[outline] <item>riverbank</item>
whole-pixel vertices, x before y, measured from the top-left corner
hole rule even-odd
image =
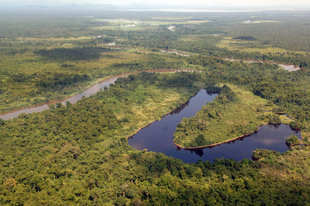
[[[179,148],[181,148],[187,150],[194,150],[201,149],[210,148],[221,145],[223,144],[232,142],[240,139],[245,138],[253,134],[259,130],[260,128],[261,127],[265,125],[260,125],[257,129],[257,130],[252,133],[246,134],[233,138],[217,143],[212,144],[210,145],[194,147],[185,147],[179,144],[177,144],[174,140],[173,143]],[[269,124],[264,124],[267,125]]]
[[[215,100],[215,101],[205,106],[192,118],[184,118],[179,124],[174,135],[174,141],[175,145],[181,148],[192,149],[198,149],[215,146],[235,140],[253,133],[261,126],[269,123],[274,124],[278,124],[282,122],[288,123],[290,120],[284,117],[280,117],[272,112],[276,105],[269,104],[267,100],[257,96],[250,92],[230,84],[228,87],[226,85],[226,93],[222,90],[219,96]]]
[[[131,138],[135,135],[141,130],[149,126],[155,122],[158,121],[162,120],[164,117],[170,114],[172,114],[179,110],[181,108],[182,108],[188,104],[191,98],[192,98],[196,95],[197,95],[198,92],[197,92],[193,95],[187,100],[179,106],[178,106],[174,109],[173,110],[166,113],[160,117],[154,120],[148,124],[139,128],[131,135],[126,137],[127,139]]]
[[[203,105],[212,104],[215,97],[201,90],[187,102],[171,112],[162,117],[158,120],[154,120],[152,123],[138,129],[136,133],[132,136],[127,136],[129,145],[136,149],[143,151],[162,153],[175,158],[180,159],[186,163],[195,162],[199,160],[204,160],[213,161],[218,158],[234,159],[238,161],[245,158],[250,159],[253,151],[260,148],[277,151],[281,153],[288,151],[289,149],[285,143],[287,137],[294,135],[301,137],[301,132],[293,130],[289,125],[283,124],[271,125],[273,124],[259,126],[251,133],[246,134],[211,145],[196,147],[184,147],[175,143],[173,140],[173,135],[179,122],[181,122],[183,118],[190,118],[200,111]],[[231,140],[235,143],[230,144]]]
[[[83,89],[84,91],[77,92],[67,97],[60,99],[54,100],[47,102],[27,107],[19,108],[18,109],[6,112],[0,114],[0,118],[4,120],[8,120],[9,119],[14,118],[23,113],[29,114],[30,113],[37,112],[41,112],[48,109],[50,105],[55,105],[53,104],[61,103],[65,105],[67,100],[68,101],[73,104],[75,103],[79,100],[84,97],[87,97],[96,93],[105,87],[109,87],[109,85],[113,84],[117,79],[121,77],[125,77],[132,74],[137,74],[143,72],[154,73],[187,72],[195,72],[195,71],[199,72],[199,70],[191,69],[160,69],[156,70],[152,70],[136,71],[124,73],[119,74],[111,76],[108,76],[96,81],[91,85]]]

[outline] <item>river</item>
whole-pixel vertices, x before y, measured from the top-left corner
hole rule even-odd
[[[212,162],[217,158],[233,159],[238,161],[246,158],[251,159],[252,152],[256,149],[264,149],[275,150],[282,153],[289,149],[285,142],[287,137],[294,134],[300,138],[300,132],[294,131],[287,125],[282,124],[277,126],[273,125],[265,125],[259,128],[258,132],[243,138],[227,143],[226,143],[210,148],[191,150],[182,149],[177,147],[173,142],[173,135],[177,126],[184,117],[188,118],[194,116],[206,103],[213,101],[217,94],[210,94],[205,91],[207,90],[201,90],[185,104],[173,112],[165,116],[160,120],[154,122],[141,130],[130,138],[128,139],[128,143],[133,147],[140,150],[146,149],[149,151],[160,152],[172,157],[180,159],[187,163],[196,162],[199,160],[207,160]]]
[[[109,77],[106,79],[100,82],[95,84],[88,89],[78,94],[71,97],[60,100],[55,100],[50,102],[32,106],[0,114],[0,118],[4,120],[7,120],[12,119],[17,117],[21,114],[26,114],[40,112],[44,111],[48,109],[50,105],[53,105],[57,103],[61,103],[65,105],[67,101],[73,104],[74,104],[78,101],[84,97],[86,98],[97,93],[97,92],[106,87],[108,87],[115,82],[118,78],[122,77],[126,77],[131,74],[136,74],[143,71],[134,71],[136,72],[131,72],[117,75]],[[192,72],[196,70],[188,69],[183,69],[179,70],[173,69],[163,69],[159,70],[147,70],[143,72],[159,73],[163,73],[184,72]],[[196,71],[199,72],[201,71]]]

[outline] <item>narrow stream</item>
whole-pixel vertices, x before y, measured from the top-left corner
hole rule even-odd
[[[293,130],[287,125],[282,124],[278,126],[270,125],[262,126],[256,133],[240,139],[211,148],[188,150],[177,148],[173,141],[173,135],[179,122],[185,117],[188,118],[194,116],[206,103],[213,101],[217,94],[210,94],[205,91],[207,90],[200,90],[195,96],[191,98],[187,104],[183,105],[172,113],[165,116],[161,120],[156,121],[139,131],[139,132],[128,139],[128,143],[133,147],[140,150],[146,149],[149,151],[160,152],[172,157],[180,159],[187,163],[192,162],[196,162],[199,160],[207,160],[212,161],[217,158],[224,158],[228,159],[241,160],[245,158],[251,159],[252,152],[256,149],[266,149],[279,151],[281,153],[289,150],[285,142],[287,137],[294,134],[300,138],[300,133]]]

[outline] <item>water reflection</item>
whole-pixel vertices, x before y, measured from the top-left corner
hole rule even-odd
[[[179,122],[185,117],[189,118],[193,116],[207,103],[214,100],[217,94],[208,94],[205,90],[201,90],[184,105],[177,110],[167,115],[160,120],[154,122],[148,126],[142,129],[135,135],[128,140],[129,144],[135,148],[141,150],[146,148],[150,151],[161,152],[165,154],[182,160],[185,162],[196,162],[199,160],[207,160],[212,161],[216,158],[224,158],[228,159],[241,160],[245,158],[251,159],[252,152],[256,149],[264,149],[275,150],[283,153],[289,149],[285,142],[287,137],[291,135],[297,135],[300,139],[300,132],[294,131],[287,125],[282,124],[277,126],[273,125],[264,125],[255,133],[246,137],[224,144],[210,148],[191,150],[187,150],[176,147],[173,143],[173,135]]]

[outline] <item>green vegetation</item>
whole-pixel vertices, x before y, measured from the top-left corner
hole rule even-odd
[[[196,20],[192,19],[180,18],[182,19],[174,18],[154,18],[147,20],[142,20],[120,19],[108,19],[96,18],[98,19],[93,19],[93,21],[102,23],[104,25],[100,25],[93,28],[93,29],[98,30],[109,30],[136,31],[141,31],[152,28],[152,26],[163,26],[167,25],[167,26],[171,25],[196,24],[208,23],[209,21],[208,20],[200,19]],[[169,27],[166,28],[169,29]]]
[[[294,151],[288,154],[274,158],[269,161],[256,163],[249,160],[238,162],[231,160],[217,160],[212,164],[208,162],[199,162],[195,164],[185,164],[181,161],[151,152],[138,151],[129,147],[125,137],[133,134],[139,127],[144,126],[170,111],[182,103],[198,90],[194,83],[203,79],[203,74],[180,73],[165,75],[142,73],[142,74],[118,80],[114,86],[91,97],[83,100],[74,105],[54,107],[47,111],[41,113],[21,116],[18,119],[7,121],[1,127],[0,142],[1,170],[0,203],[9,205],[26,204],[32,205],[47,204],[68,205],[66,204],[96,205],[100,204],[119,205],[139,204],[141,205],[170,204],[176,205],[181,204],[197,205],[210,204],[254,204],[258,202],[265,204],[285,203],[301,205],[309,201],[309,167],[302,163],[309,152],[308,148],[298,152]],[[305,198],[300,198],[295,193],[300,193]]]
[[[287,137],[286,144],[289,146],[295,146],[300,144],[298,137],[294,135],[290,136],[288,139]]]
[[[306,56],[310,55],[305,52],[301,51],[293,51],[281,48],[270,47],[270,45],[266,45],[262,44],[259,42],[255,41],[254,37],[250,38],[239,37],[233,38],[229,37],[225,37],[217,46],[220,48],[225,48],[232,51],[235,51],[247,53],[255,53],[264,54],[269,57],[265,57],[269,59],[272,55],[287,56],[295,56],[302,55]]]
[[[281,124],[281,120],[279,116],[280,115],[274,114],[269,114],[267,115],[268,123],[271,124],[277,125]]]
[[[289,125],[290,125],[290,127],[296,130],[300,130],[302,127],[302,126],[299,122],[295,121],[291,121]]]
[[[260,160],[265,158],[268,159],[274,159],[275,157],[279,157],[280,155],[280,153],[275,151],[272,151],[264,149],[258,149],[254,151],[253,150],[252,157],[255,160]]]
[[[310,203],[310,151],[309,147],[310,127],[310,55],[310,35],[309,12],[241,13],[172,13],[97,11],[49,11],[35,14],[0,11],[0,112],[6,111],[69,96],[108,76],[126,72],[168,68],[177,69],[187,68],[198,69],[203,72],[191,73],[157,74],[143,73],[120,79],[108,89],[72,105],[63,106],[59,104],[41,113],[23,115],[8,121],[0,120],[0,205],[7,205],[303,205]],[[135,150],[128,145],[126,137],[133,135],[139,129],[160,118],[185,102],[202,87],[216,91],[222,85],[222,91],[213,103],[207,105],[194,118],[186,120],[193,128],[186,128],[190,133],[187,138],[195,145],[207,145],[211,143],[206,135],[221,134],[224,140],[255,131],[260,124],[283,122],[302,132],[302,146],[294,148],[283,154],[265,150],[256,150],[252,156],[261,161],[244,160],[240,161],[217,159],[212,163],[206,161],[188,164],[160,153]],[[222,58],[268,60],[305,66],[303,70],[295,72],[280,71],[275,65],[257,63],[250,64],[226,61]],[[147,23],[139,29],[134,27],[125,29],[110,22],[94,21],[94,19],[123,19]],[[192,56],[187,57],[163,53],[159,50],[168,48],[186,52]],[[286,113],[292,120],[276,113]],[[170,23],[175,28],[169,30]],[[253,24],[244,22],[250,19]],[[197,117],[197,122],[191,121]]]
[[[73,12],[65,13],[57,12],[41,14],[40,18],[22,13],[15,17],[7,12],[2,12],[0,28],[0,112],[5,112],[19,108],[70,96],[86,88],[95,82],[107,76],[122,73],[131,70],[143,70],[147,69],[192,67],[198,55],[207,56],[243,59],[267,60],[306,66],[310,63],[309,54],[309,48],[307,39],[310,34],[310,29],[307,23],[307,14],[297,16],[292,14],[287,15],[277,14],[271,19],[264,19],[264,15],[257,15],[252,21],[276,21],[271,24],[255,24],[259,29],[253,29],[253,24],[243,24],[250,17],[236,14],[232,17],[228,17],[224,14],[206,14],[191,13],[185,14],[165,13],[155,17],[151,13],[145,12],[138,13],[124,12],[117,15],[113,12],[104,12],[104,18],[100,13],[82,16]],[[159,49],[168,48],[188,52],[193,55],[193,59],[160,53]],[[142,31],[111,28],[111,25],[130,25],[137,22],[146,29]],[[108,27],[103,31],[93,29],[93,27]],[[50,88],[44,87],[45,82],[54,86]],[[168,29],[169,24],[175,26],[174,31]],[[128,68],[119,68],[123,64]],[[263,32],[259,36],[256,32]],[[204,67],[209,65],[203,64]]]
[[[15,55],[0,55],[1,66],[0,71],[1,82],[0,89],[0,113],[18,108],[62,98],[69,96],[82,90],[91,85],[96,81],[108,76],[128,72],[151,69],[172,68],[176,68],[184,62],[171,57],[161,56],[154,54],[140,54],[106,48],[99,48],[95,47],[87,48],[73,48],[69,49],[59,48],[44,50],[42,49]]]
[[[224,85],[221,89],[220,93],[215,100],[215,101],[208,104],[192,118],[185,118],[178,126],[174,136],[174,140],[179,146],[186,147],[199,147],[208,146],[224,142],[253,133],[257,130],[259,126],[267,123],[276,124],[281,123],[278,115],[270,113],[274,107],[273,103],[268,105],[268,101],[257,96],[250,92],[232,85]]]

